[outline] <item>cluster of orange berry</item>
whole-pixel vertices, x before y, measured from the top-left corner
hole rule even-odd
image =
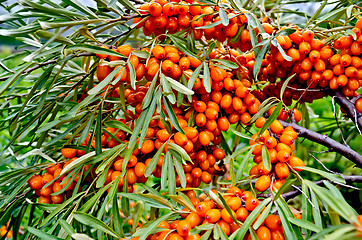
[[[255,145],[252,152],[254,156],[253,161],[257,164],[250,169],[249,174],[251,176],[259,177],[258,178],[255,184],[256,190],[262,192],[268,189],[272,185],[274,190],[276,191],[284,184],[285,180],[289,175],[289,166],[298,171],[303,171],[297,167],[305,166],[303,160],[293,155],[295,150],[294,143],[298,136],[293,127],[289,126],[285,128],[283,126],[278,120],[274,120],[268,129],[258,137],[258,134],[254,134],[249,142],[249,145]],[[267,168],[263,162],[263,156],[262,152],[265,147],[269,155],[271,165]],[[255,126],[258,128],[262,128],[266,120],[263,116],[255,121]],[[296,122],[300,121],[300,117],[297,111],[294,115]],[[272,108],[268,112],[270,115],[275,110]],[[282,110],[278,116],[283,117]]]
[[[192,190],[187,191],[186,194],[190,199],[196,211],[191,211],[186,208],[183,209],[184,213],[178,219],[169,221],[163,221],[157,226],[168,230],[160,231],[147,237],[148,240],[197,240],[201,238],[206,231],[200,231],[190,234],[190,231],[205,224],[217,224],[228,237],[234,232],[239,229],[242,224],[253,210],[259,205],[259,200],[248,191],[244,191],[236,187],[230,187],[223,196],[224,199],[229,208],[230,212],[225,207],[220,205],[207,195],[203,193],[197,197],[197,194]],[[257,236],[261,240],[271,239],[278,240],[284,239],[284,235],[280,218],[278,215],[269,214],[266,218],[260,225],[256,231]],[[247,233],[244,239],[251,239],[250,233]],[[207,238],[212,240],[212,235]],[[137,237],[131,239],[137,240],[139,238]]]
[[[258,80],[270,82],[257,97],[261,100],[271,96],[279,97],[282,81],[295,74],[289,84],[290,88],[285,91],[283,98],[284,102],[288,105],[301,97],[301,101],[309,102],[327,95],[323,91],[303,93],[303,89],[311,89],[328,87],[333,90],[340,88],[346,97],[356,96],[356,90],[360,87],[362,78],[362,61],[360,57],[362,53],[362,39],[361,35],[362,19],[359,19],[352,30],[356,36],[356,41],[352,35],[340,37],[331,44],[324,46],[323,39],[316,39],[313,31],[295,28],[295,32],[288,35],[280,35],[275,38],[285,53],[284,55],[276,46],[271,45],[271,51],[263,58]],[[150,16],[134,19],[134,23],[138,23],[137,27],[142,27],[146,36],[153,33],[157,36],[166,32],[173,33],[186,29],[193,32],[196,41],[204,36],[208,40],[215,39],[222,43],[226,41],[230,47],[238,48],[244,53],[252,48],[250,34],[246,27],[248,20],[244,14],[236,14],[231,9],[226,10],[228,21],[226,27],[222,24],[218,6],[211,6],[198,2],[191,1],[183,2],[168,2],[164,0],[155,0],[140,6],[140,14],[150,14]],[[248,73],[252,72],[255,62],[255,57],[251,56],[239,62]],[[278,29],[273,28],[269,23],[261,23],[264,30],[267,34],[278,33]],[[230,42],[229,41],[238,34],[238,40]],[[282,79],[279,83],[275,84],[276,79]],[[260,29],[255,28],[257,35]],[[285,56],[291,58],[286,61]]]
[[[137,28],[142,28],[144,34],[148,36],[153,33],[157,36],[166,33],[172,34],[184,30],[188,31],[189,34],[193,33],[194,39],[199,40],[204,36],[208,40],[216,40],[220,42],[227,41],[233,47],[239,47],[243,52],[252,49],[250,33],[246,27],[247,17],[243,14],[236,14],[231,8],[224,11],[225,16],[222,21],[219,12],[219,6],[213,6],[200,2],[191,0],[187,1],[175,1],[169,2],[165,0],[154,0],[139,7],[139,12],[144,15],[149,14],[148,18],[134,18],[133,21]],[[269,33],[273,33],[273,27],[267,23],[263,23],[264,30]],[[238,35],[238,39],[231,40]]]
[[[85,154],[84,150],[80,150],[68,148],[64,148],[60,151],[64,157],[69,159],[63,163],[51,164],[47,167],[45,172],[40,175],[36,174],[31,177],[28,181],[28,183],[31,189],[35,190],[36,195],[39,197],[38,200],[39,203],[48,204],[61,204],[64,200],[64,196],[68,197],[72,196],[73,189],[79,180],[81,175],[80,171],[75,177],[75,173],[71,174],[66,174],[60,175],[63,169],[72,162],[78,158],[75,156],[81,156]],[[86,165],[82,168],[84,168],[84,172],[88,170],[90,166]],[[90,176],[87,176],[86,180],[89,180]]]
[[[7,224],[2,226],[0,229],[0,236],[2,237],[6,236],[6,238],[12,238],[13,234],[13,231],[8,229],[9,223],[9,221]]]

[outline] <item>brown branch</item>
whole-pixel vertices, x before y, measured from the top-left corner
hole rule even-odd
[[[338,153],[345,157],[356,164],[357,166],[361,168],[362,166],[362,156],[355,151],[349,147],[342,144],[332,139],[325,135],[323,135],[308,129],[300,126],[294,123],[290,123],[280,120],[278,120],[282,123],[283,127],[292,126],[298,134],[299,137],[303,137],[310,140],[314,142],[316,142],[327,147],[333,151]]]
[[[335,98],[335,100],[346,113],[349,119],[350,118],[352,120],[358,129],[358,130],[361,135],[362,127],[362,115],[357,112],[355,108],[355,105],[343,95],[343,93],[337,91],[333,93],[330,93],[331,96]]]

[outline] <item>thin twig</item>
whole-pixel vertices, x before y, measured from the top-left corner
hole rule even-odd
[[[355,109],[355,105],[344,96],[342,92],[337,91],[335,92],[330,92],[330,95],[335,98],[335,100],[346,113],[348,117],[349,118],[353,121],[356,126],[358,131],[360,135],[362,135],[361,131],[362,127],[362,115],[356,112]]]

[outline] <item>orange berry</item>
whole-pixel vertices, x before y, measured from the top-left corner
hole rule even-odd
[[[210,223],[215,223],[219,221],[221,217],[221,212],[217,209],[212,209],[208,210],[205,214],[205,219]]]

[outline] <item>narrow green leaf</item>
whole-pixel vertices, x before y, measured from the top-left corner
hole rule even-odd
[[[165,156],[165,160],[166,158],[168,159],[167,164],[168,162],[168,189],[169,193],[174,195],[176,191],[176,187],[175,174],[174,164],[171,158],[171,155],[169,151],[167,151]]]
[[[185,134],[179,123],[178,119],[177,118],[169,101],[166,97],[163,97],[163,100],[166,111],[168,113],[169,119],[170,117],[171,122],[177,131],[182,132],[180,133]]]
[[[48,233],[46,233],[46,232],[32,227],[28,227],[27,229],[28,231],[41,239],[48,240],[61,240],[61,238],[56,237]]]
[[[237,69],[239,68],[238,64],[235,63],[231,61],[223,59],[212,59],[212,62],[216,62],[221,64],[228,68],[233,69]]]
[[[278,199],[279,200],[275,201],[278,208],[278,212],[282,223],[284,234],[287,240],[288,239],[298,239],[295,232],[294,231],[289,220],[287,219],[290,217],[294,217],[289,207],[282,198],[278,198]]]
[[[284,93],[284,92],[290,80],[293,79],[296,74],[295,72],[294,74],[288,77],[284,82],[280,91],[280,98],[282,101]]]
[[[253,227],[256,231],[259,228],[269,214],[271,210],[271,208],[273,204],[273,202],[270,202],[267,206],[263,211],[256,222],[254,223]]]
[[[208,93],[212,92],[211,91],[211,85],[210,70],[206,62],[204,62],[204,66],[203,83],[205,88]]]
[[[103,222],[95,217],[85,213],[81,212],[74,212],[73,215],[76,220],[84,224],[101,231],[114,237],[121,238],[123,238],[120,236],[112,229]]]
[[[122,57],[123,58],[127,58],[124,55],[112,50],[106,48],[98,47],[100,46],[95,46],[88,44],[78,44],[76,45],[75,45],[67,47],[68,50],[81,51],[93,53],[98,54],[104,54],[114,56]]]
[[[256,80],[258,74],[259,74],[261,66],[262,66],[262,62],[265,57],[266,54],[270,48],[270,40],[267,44],[263,45],[262,49],[259,51],[255,59],[255,61],[253,69],[253,75]]]
[[[173,158],[174,163],[176,170],[177,173],[180,179],[181,187],[185,188],[187,183],[186,180],[186,178],[184,170],[182,166],[182,162],[178,161],[177,159]]]
[[[274,110],[273,113],[269,117],[259,132],[258,137],[259,138],[265,131],[277,118],[282,108],[283,104],[283,103],[284,102],[280,101],[277,106]]]
[[[266,145],[263,145],[262,150],[262,158],[263,164],[266,170],[270,170],[271,168],[270,156],[268,151],[268,147],[267,149]]]
[[[292,218],[289,217],[288,220],[289,221],[293,224],[298,226],[302,228],[308,229],[314,232],[318,232],[324,229],[308,221],[300,219]]]
[[[297,167],[299,168],[297,169],[301,168],[300,169],[308,171],[313,173],[318,174],[332,181],[337,183],[341,183],[345,184],[346,183],[343,177],[339,175],[327,172],[317,169],[309,167]]]
[[[145,171],[144,173],[145,177],[149,177],[152,173],[156,167],[158,161],[160,157],[167,142],[166,141],[156,153],[153,157],[152,159],[146,167]]]
[[[180,92],[186,95],[193,95],[195,94],[194,91],[188,88],[179,82],[169,77],[166,77],[166,78],[169,82],[172,88],[179,92]]]
[[[283,184],[275,195],[274,197],[274,201],[275,201],[283,194],[285,190],[289,188],[296,180],[296,178],[292,179],[287,180],[284,184]]]
[[[225,11],[221,6],[219,9],[219,14],[221,21],[224,26],[227,26],[229,23],[229,19]]]
[[[162,164],[161,180],[160,182],[161,186],[161,190],[165,190],[168,176],[168,161],[170,160],[168,156],[167,158],[165,155],[164,160]]]
[[[179,39],[171,35],[167,34],[167,35],[180,51],[181,51],[187,55],[194,58],[197,58],[197,56],[192,52],[188,49],[186,47]]]
[[[135,69],[133,65],[130,61],[127,62],[128,66],[130,75],[130,80],[131,86],[135,91],[136,89],[136,74]]]
[[[135,232],[138,224],[143,214],[144,208],[144,203],[141,201],[137,201],[135,206],[134,209],[132,217],[133,220],[132,231]]]

